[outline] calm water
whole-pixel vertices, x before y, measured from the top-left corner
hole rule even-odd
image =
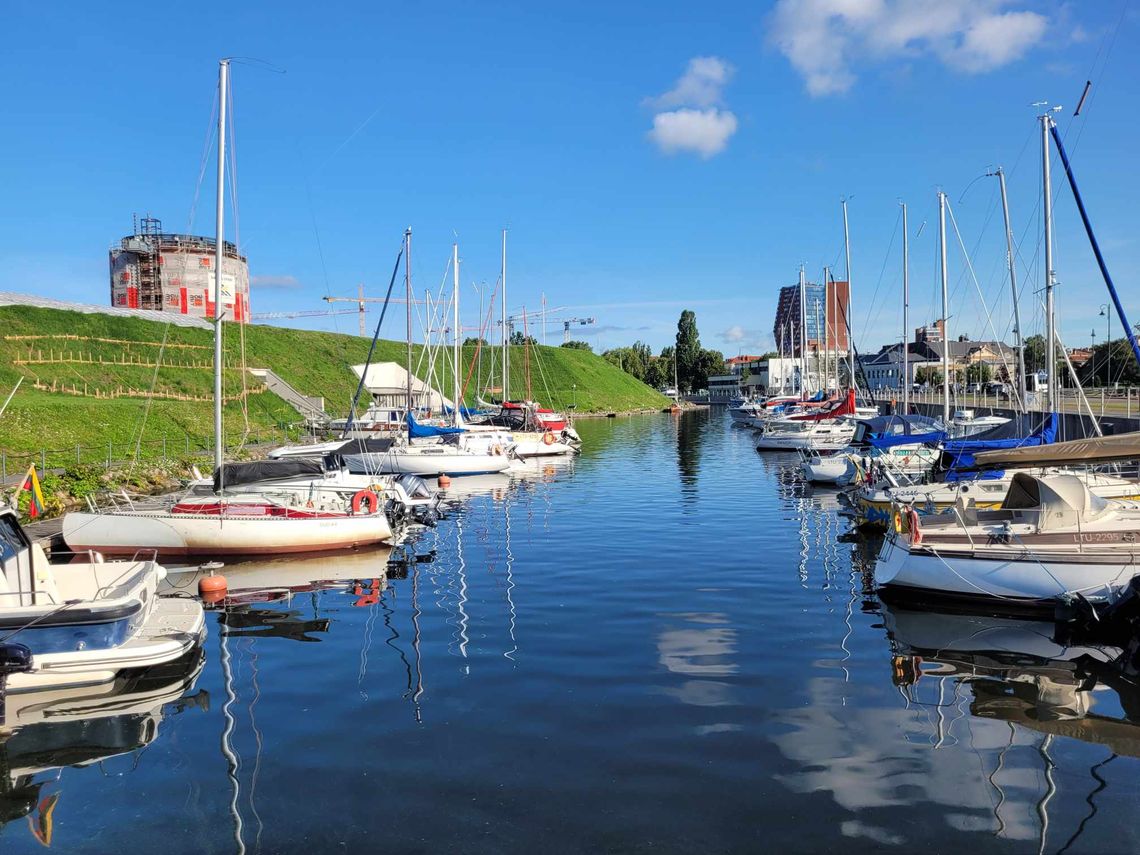
[[[413,538],[414,559],[389,566],[386,552],[228,567],[231,584],[263,588],[250,602],[210,614],[204,661],[119,689],[116,695],[46,703],[40,716],[4,744],[3,852],[41,852],[40,835],[61,851],[235,852],[301,852],[860,851],[882,847],[937,852],[1113,852],[1137,850],[1138,696],[1117,670],[1051,644],[1050,627],[885,609],[867,587],[876,545],[851,537],[834,495],[797,484],[787,456],[761,456],[721,412],[580,422],[586,452],[570,465],[536,466],[523,477],[455,483],[466,494],[438,527]]]

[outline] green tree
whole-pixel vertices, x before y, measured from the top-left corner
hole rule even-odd
[[[489,346],[488,342],[484,339],[480,337],[468,337],[463,342],[463,347],[470,347],[481,346],[485,348]]]
[[[646,373],[643,382],[652,388],[660,390],[671,385],[672,381],[672,377],[671,368],[664,357],[652,357],[647,367]]]
[[[698,365],[701,349],[700,341],[694,312],[686,309],[681,314],[678,323],[675,348],[678,380],[681,390],[691,392],[694,388],[694,381],[698,376]]]
[[[725,373],[725,364],[723,354],[719,351],[702,349],[699,354],[692,383],[692,390],[708,389],[708,377]]]
[[[523,335],[524,333],[517,330],[510,335],[510,344],[513,346],[534,345],[538,343],[536,339],[532,336]]]
[[[942,372],[938,369],[930,366],[920,366],[915,373],[915,382],[922,384],[927,384],[931,386],[941,386],[943,379]]]
[[[1026,371],[1030,373],[1046,369],[1046,343],[1044,335],[1031,335],[1024,340],[1025,360]]]
[[[673,347],[667,346],[661,350],[660,354],[657,360],[661,367],[661,372],[664,378],[659,387],[665,387],[669,388],[674,387],[676,374],[675,369],[675,352]]]
[[[585,341],[575,340],[571,340],[562,343],[560,346],[564,348],[577,350],[592,351],[592,346]]]
[[[987,383],[993,378],[993,371],[989,364],[982,362],[977,362],[969,365],[966,370],[966,379],[967,383]]]

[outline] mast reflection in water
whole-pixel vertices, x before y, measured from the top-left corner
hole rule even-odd
[[[584,454],[561,464],[531,462],[511,475],[453,480],[438,527],[416,530],[396,549],[227,565],[231,597],[212,613],[204,668],[124,714],[113,738],[81,699],[47,705],[52,714],[8,726],[5,852],[38,852],[47,828],[61,851],[288,852],[301,850],[527,852],[551,848],[569,851],[824,851],[1115,852],[1140,850],[1132,812],[1140,787],[1139,699],[1130,646],[1067,640],[1049,624],[932,612],[880,603],[874,591],[876,542],[853,530],[837,493],[806,487],[795,474],[795,454],[756,454],[750,430],[732,429],[726,413],[703,412],[577,422]],[[194,590],[194,574],[171,573],[171,590]],[[65,724],[41,739],[35,726]]]

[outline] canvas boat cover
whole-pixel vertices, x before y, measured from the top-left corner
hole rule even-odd
[[[426,438],[461,434],[466,432],[463,428],[455,427],[442,427],[426,425],[421,425],[417,422],[412,414],[408,413],[407,417],[409,434],[409,438]]]
[[[974,469],[976,454],[995,450],[1034,447],[1052,444],[1056,439],[1059,419],[1056,413],[1032,413],[1017,416],[1004,423],[981,433],[960,439],[946,441],[943,446],[942,468],[946,470]]]
[[[319,458],[303,457],[290,457],[281,459],[271,459],[247,462],[225,463],[214,472],[213,485],[214,492],[220,492],[224,486],[234,486],[289,478],[310,477],[318,478],[324,475],[325,471],[324,461]]]
[[[857,424],[853,445],[869,445],[880,450],[898,445],[936,442],[944,440],[947,436],[939,421],[925,416],[896,414],[860,420]]]
[[[1040,478],[1019,471],[1014,476],[1010,488],[1002,506],[1004,510],[1034,511],[1038,514],[1038,531],[1044,531],[1074,527],[1081,523],[1087,523],[1104,515],[1109,509],[1108,502],[1090,491],[1085,483],[1077,475],[1058,475]]]
[[[979,469],[1017,467],[1057,466],[1140,460],[1140,432],[1130,432],[1117,435],[1066,441],[1040,446],[981,452],[975,455],[974,466]]]

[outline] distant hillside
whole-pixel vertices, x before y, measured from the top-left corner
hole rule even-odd
[[[206,447],[212,433],[212,332],[134,318],[22,306],[4,306],[0,308],[0,403],[22,375],[23,384],[0,420],[0,449],[14,451],[135,444],[141,434],[148,443],[173,442]],[[349,366],[365,362],[370,341],[354,336],[256,325],[243,328],[226,326],[225,416],[228,442],[240,440],[243,430],[242,397],[252,429],[268,434],[300,419],[295,411],[240,367],[243,335],[246,368],[270,368],[303,394],[324,397],[326,411],[335,416],[346,414],[357,381]],[[666,398],[590,352],[539,346],[530,360],[533,397],[561,409],[576,402],[578,413],[664,407]],[[524,348],[512,348],[511,397],[526,395]],[[405,362],[405,347],[402,342],[379,341],[375,360]],[[434,383],[450,395],[451,377],[446,365],[437,369]],[[500,352],[494,349],[484,355],[485,370]],[[469,365],[476,349],[464,349],[463,365]],[[475,380],[468,387],[467,403],[474,404]],[[414,348],[414,365],[419,365],[420,347]],[[154,370],[161,349],[162,365]]]

